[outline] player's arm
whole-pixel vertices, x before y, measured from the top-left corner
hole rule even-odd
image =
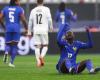
[[[86,49],[87,48],[92,48],[93,46],[93,42],[91,34],[89,31],[88,27],[86,30],[88,37],[88,42],[86,43],[81,43],[80,48]]]
[[[0,23],[2,26],[5,31],[5,26],[3,20],[3,15],[1,11],[0,16]]]
[[[88,43],[87,43],[90,48],[94,47],[93,46],[93,41],[91,33],[89,30],[89,28],[87,28],[86,31],[87,31],[88,39]]]
[[[76,21],[77,19],[77,14],[70,10],[70,17],[72,21]]]
[[[19,15],[20,13],[20,18],[24,26],[25,30],[25,35],[27,32],[28,27],[27,23],[24,13],[24,9],[20,7],[19,9],[20,11]]]
[[[55,21],[58,22],[59,20],[59,14],[58,9],[55,15]]]
[[[21,20],[24,26],[25,30],[26,33],[28,28],[28,27],[26,19],[24,14],[22,14],[20,15],[21,19]]]
[[[47,13],[47,15],[48,23],[50,31],[52,32],[53,30],[53,24],[51,14],[49,7],[46,13]]]
[[[62,28],[60,28],[58,33],[57,36],[57,41],[60,45],[64,45],[67,44],[63,38],[63,36],[66,31],[66,29],[68,25],[66,23],[63,27],[62,25]]]

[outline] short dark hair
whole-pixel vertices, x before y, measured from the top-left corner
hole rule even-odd
[[[16,0],[10,0],[10,2],[9,6],[16,6]]]
[[[37,0],[37,4],[42,4],[43,2],[43,0]]]
[[[62,12],[65,10],[65,3],[63,2],[61,2],[59,6],[59,11]]]

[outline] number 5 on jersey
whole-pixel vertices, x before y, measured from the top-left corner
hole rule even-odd
[[[9,12],[9,18],[10,22],[12,22],[13,24],[14,20],[14,12]]]

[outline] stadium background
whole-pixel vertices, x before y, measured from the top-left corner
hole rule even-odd
[[[52,32],[49,33],[50,38],[49,40],[50,44],[49,42],[49,47],[48,54],[55,54],[59,53],[59,49],[57,45],[56,38],[57,33],[58,29],[54,20],[54,17],[59,4],[61,1],[65,1],[67,7],[72,9],[76,14],[77,12],[78,18],[77,22],[73,23],[72,21],[71,25],[72,29],[75,33],[76,37],[76,39],[84,41],[87,41],[87,37],[85,31],[85,27],[89,26],[90,28],[90,29],[94,30],[95,28],[96,32],[95,33],[91,33],[93,34],[94,48],[93,48],[89,50],[84,50],[86,51],[81,50],[81,53],[86,53],[84,52],[91,53],[99,53],[100,51],[99,47],[100,35],[99,36],[100,32],[100,13],[99,15],[100,11],[100,0],[45,0],[45,5],[49,7],[50,7],[52,15],[54,26],[53,25],[54,29],[54,32],[50,33]],[[19,45],[19,49],[18,53],[22,55],[25,55],[29,53],[33,53],[34,49],[33,42],[32,44],[33,41],[32,40],[30,41],[28,39],[23,36],[22,38],[21,36],[21,41]],[[25,14],[28,22],[28,20],[30,12],[30,10],[36,6],[35,1],[36,0],[21,0],[21,5],[24,9],[25,11]],[[5,47],[4,42],[5,44],[3,30],[0,26],[0,51],[4,51],[4,45]],[[8,4],[9,0],[0,0],[0,10],[6,5]],[[21,29],[22,34],[24,30],[23,28],[22,28]],[[30,42],[32,43],[28,43]]]

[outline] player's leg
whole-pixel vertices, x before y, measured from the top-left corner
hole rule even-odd
[[[100,71],[100,67],[96,68],[93,67],[93,64],[91,60],[87,60],[86,65],[86,67],[90,74],[92,74],[96,73]]]
[[[12,42],[11,45],[12,43],[11,53],[11,57],[9,65],[11,67],[15,67],[14,63],[15,57],[16,57],[18,48],[17,49],[18,42]]]
[[[76,68],[72,67],[72,64],[70,60],[65,60],[61,63],[60,68],[60,72],[62,73],[66,73],[64,74],[69,73],[74,74],[75,73],[75,69]]]
[[[80,72],[84,71],[85,67],[86,69],[86,64],[87,60],[83,60],[85,61],[82,61],[76,65],[76,73],[82,73]]]
[[[68,74],[69,72],[68,68],[66,66],[66,61],[64,60],[60,62],[62,63],[61,64],[57,64],[56,67],[59,72],[59,73]]]
[[[6,63],[8,63],[8,54],[10,53],[11,47],[10,43],[6,43],[4,56],[3,58],[3,62]]]
[[[11,67],[15,67],[14,62],[15,58],[17,54],[18,47],[17,46],[20,39],[20,33],[16,32],[12,33],[12,39],[11,46],[12,44],[11,49],[11,57],[9,65]]]
[[[92,60],[85,60],[81,62],[80,63],[77,67],[77,73],[81,73],[86,67],[89,72],[90,73],[94,73],[99,71],[99,68],[94,69],[93,66],[92,62],[90,61]]]
[[[41,67],[40,54],[41,45],[40,36],[39,34],[34,34],[34,40],[35,50],[35,54],[37,63],[37,67]]]
[[[41,37],[42,43],[41,41],[42,45],[42,47],[40,59],[42,67],[44,64],[44,58],[48,50],[48,34],[45,34],[41,35]]]
[[[89,72],[90,73],[94,73],[94,69],[93,64],[91,61],[92,60],[87,60],[86,63],[86,67]]]
[[[4,63],[7,63],[8,61],[8,53],[10,53],[11,49],[11,42],[12,38],[10,33],[8,32],[6,32],[5,35],[5,43],[6,41],[5,51],[3,59]]]

